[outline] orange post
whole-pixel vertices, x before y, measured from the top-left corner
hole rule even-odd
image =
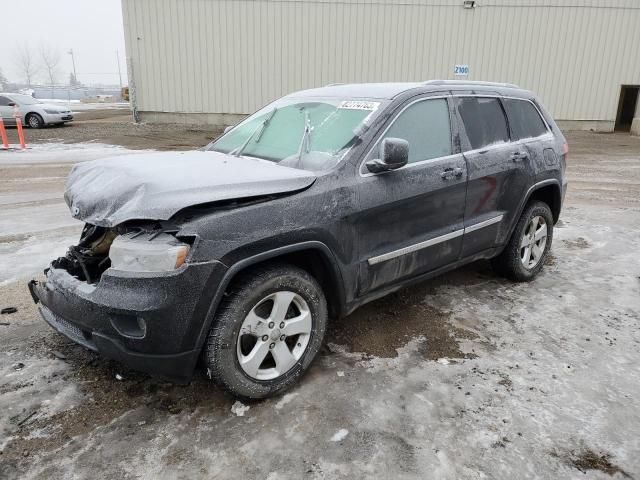
[[[7,149],[9,148],[8,139],[6,131],[2,117],[0,115],[0,134],[4,148]]]
[[[26,149],[26,145],[23,131],[22,127],[22,123],[19,111],[17,107],[18,106],[14,106],[14,115],[16,122],[20,144],[22,149]]]

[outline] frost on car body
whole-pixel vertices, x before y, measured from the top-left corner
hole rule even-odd
[[[31,281],[30,290],[48,324],[75,341],[138,369],[182,381],[190,379],[199,358],[203,358],[209,377],[238,398],[261,398],[281,392],[298,381],[321,347],[328,318],[346,315],[359,306],[412,282],[426,279],[480,258],[491,259],[498,271],[517,281],[532,280],[541,270],[552,241],[554,223],[558,220],[567,183],[565,176],[567,145],[561,132],[533,94],[512,85],[439,81],[422,83],[337,85],[295,93],[264,107],[200,151],[129,156],[77,165],[69,176],[65,197],[73,216],[86,222],[79,243],[50,265],[45,282]]]

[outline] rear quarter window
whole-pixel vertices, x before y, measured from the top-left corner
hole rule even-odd
[[[509,118],[509,123],[511,130],[511,135],[513,140],[519,140],[529,138],[534,138],[547,133],[547,128],[539,113],[532,103],[526,100],[510,99],[504,99],[503,102]]]

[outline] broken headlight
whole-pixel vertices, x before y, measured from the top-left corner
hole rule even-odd
[[[110,248],[109,255],[111,262],[111,268],[117,270],[139,272],[158,272],[175,270],[184,264],[189,250],[189,245],[181,242],[171,235],[164,233],[145,233],[137,232],[118,236],[113,241]]]

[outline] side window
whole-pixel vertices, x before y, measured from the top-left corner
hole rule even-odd
[[[0,96],[0,106],[8,106],[11,102],[9,98],[2,96]]]
[[[499,100],[495,98],[469,97],[462,97],[458,99],[457,108],[472,149],[474,150],[498,143],[504,142],[508,142],[509,138],[506,119]]]
[[[519,140],[525,138],[533,138],[541,135],[547,132],[546,126],[539,113],[534,106],[529,101],[513,99],[505,99],[503,100],[509,119],[509,123],[513,140]]]
[[[383,138],[393,137],[407,140],[409,144],[409,163],[421,161],[452,154],[450,121],[448,105],[446,99],[431,99],[417,102],[410,106],[399,115],[385,134]]]

